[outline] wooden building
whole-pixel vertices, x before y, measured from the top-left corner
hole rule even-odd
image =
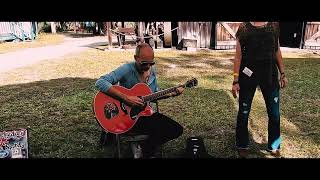
[[[37,34],[37,26],[35,22],[0,22],[0,41],[8,41],[19,40],[17,41],[31,40],[35,39],[35,38]]]
[[[139,38],[143,41],[153,44],[153,46],[156,41],[155,48],[159,47],[159,44],[164,44],[159,48],[166,47],[177,47],[177,49],[187,49],[188,47],[199,48],[207,48],[220,50],[229,49],[235,49],[236,43],[236,39],[235,35],[239,27],[242,22],[223,22],[219,21],[217,22],[135,22],[135,34],[139,37],[153,36],[155,38]],[[282,47],[313,49],[320,49],[320,22],[298,22],[280,22],[280,36],[279,40]],[[127,28],[122,25],[122,28],[126,29]],[[163,33],[163,36],[157,36]]]
[[[320,22],[307,22],[304,31],[304,37],[302,38],[303,42],[302,44],[302,48],[309,49],[320,49]]]
[[[178,27],[177,33],[172,32],[172,46],[179,46],[179,44],[185,45],[184,41],[190,42],[190,41],[195,43],[188,43],[198,48],[223,49],[234,49],[236,44],[236,40],[235,35],[241,22],[178,22],[176,23],[172,22],[171,29]],[[280,22],[280,36],[279,40],[281,46],[286,47],[296,48],[313,49],[320,49],[320,22]]]

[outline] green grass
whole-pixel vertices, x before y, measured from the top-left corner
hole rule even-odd
[[[4,53],[11,52],[26,48],[32,48],[58,44],[63,42],[64,36],[61,34],[42,33],[38,35],[38,36],[35,40],[28,42],[30,41],[20,42],[8,42],[0,43],[0,54]]]
[[[0,75],[0,129],[11,129],[30,126],[32,130],[30,134],[30,148],[31,156],[35,158],[72,158],[83,157],[88,158],[111,157],[113,153],[111,148],[100,149],[97,144],[100,134],[100,128],[94,117],[92,110],[92,101],[96,91],[94,84],[97,78],[132,59],[133,53],[128,51],[117,52],[101,51],[93,49],[78,55],[68,56],[51,61],[47,61]],[[232,63],[233,53],[222,51],[203,51],[195,53],[176,51],[158,51],[156,55],[159,83],[162,88],[170,87],[184,82],[193,77],[198,78],[199,84],[196,88],[188,89],[180,96],[163,100],[159,102],[160,111],[179,122],[185,128],[182,136],[164,145],[164,156],[168,158],[180,157],[185,148],[185,139],[191,136],[203,136],[208,151],[213,157],[226,158],[233,158],[237,157],[234,147],[237,106],[237,102],[230,93],[232,78]],[[289,86],[281,91],[281,122],[283,141],[283,157],[290,157],[319,158],[320,140],[319,142],[320,122],[319,110],[320,99],[318,89],[320,83],[319,79],[320,59],[315,57],[298,55],[288,55],[284,53],[284,61],[289,82]],[[267,117],[261,92],[257,91],[250,116],[250,127],[251,150],[250,157],[269,157],[265,150],[267,133]],[[176,65],[173,69],[172,64]]]

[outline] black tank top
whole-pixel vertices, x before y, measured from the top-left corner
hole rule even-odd
[[[270,22],[262,26],[254,26],[249,22],[245,22],[240,25],[236,34],[236,36],[240,43],[242,56],[240,68],[240,74],[244,67],[246,67],[252,70],[254,76],[251,78],[255,78],[259,83],[263,83],[270,86],[275,87],[279,87],[278,78],[278,73],[276,57],[276,53],[278,49],[279,27],[278,23]]]

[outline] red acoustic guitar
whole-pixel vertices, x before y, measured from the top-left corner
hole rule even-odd
[[[105,130],[111,133],[118,134],[124,133],[130,130],[134,125],[137,121],[140,116],[151,116],[153,113],[152,107],[150,106],[150,102],[154,101],[169,93],[176,91],[176,88],[181,87],[186,87],[190,88],[197,85],[197,81],[194,77],[194,79],[187,81],[185,84],[163,90],[153,93],[147,85],[143,83],[139,83],[134,86],[130,89],[125,88],[121,86],[116,85],[112,86],[121,92],[127,95],[136,96],[140,97],[144,101],[145,106],[141,108],[136,106],[131,107],[120,101],[111,97],[100,91],[95,95],[93,106],[96,118],[101,127]]]

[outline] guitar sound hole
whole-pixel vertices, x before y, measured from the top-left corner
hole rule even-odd
[[[119,114],[119,110],[117,106],[115,105],[117,104],[111,103],[107,103],[104,108],[105,116],[106,118],[110,120],[111,119],[118,115]]]

